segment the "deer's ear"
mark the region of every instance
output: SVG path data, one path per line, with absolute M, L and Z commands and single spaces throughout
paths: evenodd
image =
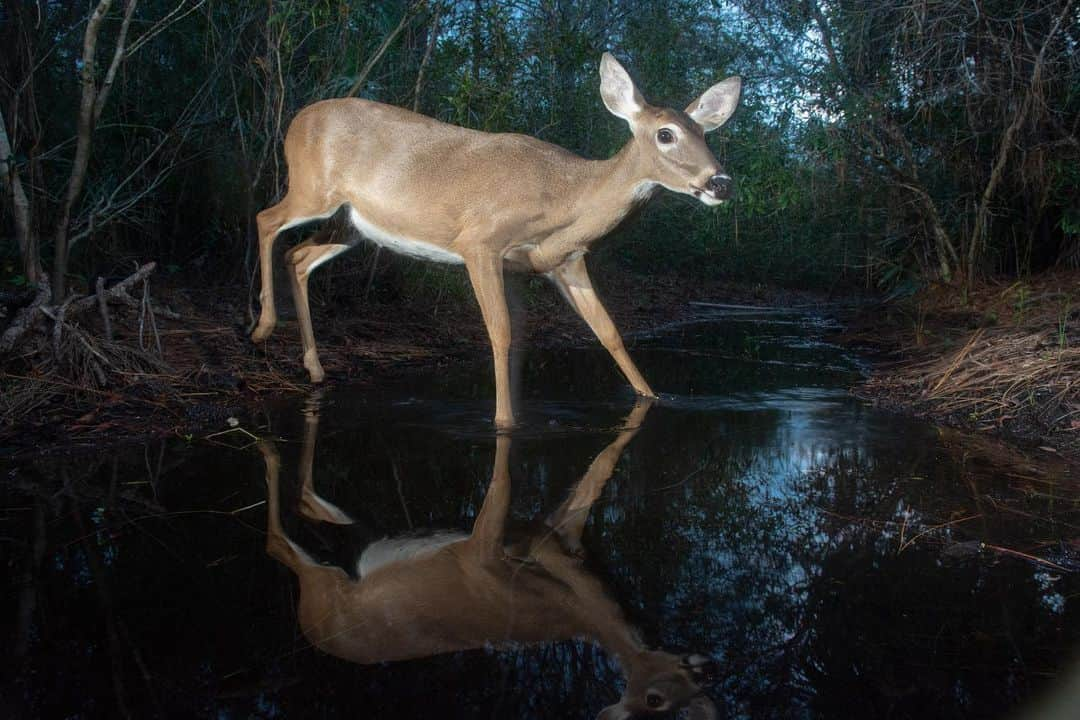
M 608 706 L 601 710 L 597 717 L 597 720 L 625 720 L 631 716 L 631 713 L 623 707 L 622 702 Z
M 688 706 L 690 720 L 717 720 L 718 716 L 718 712 L 716 707 L 712 700 L 707 695 L 701 694 L 691 700 Z
M 733 76 L 718 83 L 710 88 L 686 108 L 685 112 L 701 126 L 706 133 L 721 127 L 730 118 L 737 106 L 741 93 L 741 77 Z
M 604 104 L 611 113 L 633 124 L 635 116 L 645 107 L 644 99 L 637 90 L 628 73 L 610 53 L 605 52 L 602 57 L 600 65 L 601 86 L 600 91 Z

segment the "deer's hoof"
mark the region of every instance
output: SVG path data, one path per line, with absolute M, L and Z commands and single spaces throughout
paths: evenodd
M 252 333 L 250 337 L 253 342 L 260 343 L 269 338 L 273 330 L 273 324 L 265 325 L 260 323 Z
M 313 353 L 305 353 L 303 361 L 304 367 L 308 370 L 311 383 L 316 384 L 322 383 L 325 379 L 325 373 L 317 356 Z

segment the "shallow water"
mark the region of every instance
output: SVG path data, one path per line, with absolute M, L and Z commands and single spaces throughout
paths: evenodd
M 632 353 L 653 386 L 671 393 L 655 404 L 636 403 L 602 349 L 524 352 L 518 372 L 524 378 L 523 427 L 497 440 L 490 428 L 493 392 L 487 364 L 408 374 L 375 392 L 338 389 L 304 399 L 272 403 L 240 429 L 207 439 L 165 441 L 69 460 L 44 460 L 3 467 L 0 549 L 7 570 L 3 594 L 5 661 L 0 706 L 13 717 L 592 717 L 611 703 L 644 710 L 649 699 L 705 718 L 711 703 L 722 717 L 1010 717 L 1034 694 L 1053 687 L 1080 646 L 1077 483 L 1064 469 L 870 408 L 846 394 L 859 372 L 857 361 L 822 339 L 827 323 L 809 316 L 716 313 L 632 339 Z

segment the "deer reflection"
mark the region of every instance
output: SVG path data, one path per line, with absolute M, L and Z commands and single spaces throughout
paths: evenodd
M 492 478 L 471 532 L 411 533 L 366 544 L 349 570 L 320 563 L 285 533 L 281 520 L 278 453 L 271 441 L 261 441 L 268 487 L 268 553 L 290 568 L 300 581 L 299 622 L 305 638 L 325 653 L 363 664 L 407 659 L 507 643 L 541 643 L 581 637 L 597 642 L 615 657 L 627 681 L 621 700 L 600 712 L 600 720 L 667 713 L 687 707 L 694 719 L 714 718 L 717 710 L 702 689 L 712 670 L 713 661 L 702 655 L 681 656 L 645 648 L 617 602 L 585 566 L 581 537 L 591 506 L 600 495 L 624 449 L 637 432 L 652 402 L 641 399 L 626 419 L 620 434 L 598 455 L 564 502 L 552 513 L 521 535 L 505 528 L 511 493 L 509 470 L 510 436 L 498 436 Z M 353 522 L 347 514 L 317 494 L 311 477 L 318 423 L 317 411 L 307 412 L 300 470 L 301 490 L 300 513 L 310 520 L 341 525 Z

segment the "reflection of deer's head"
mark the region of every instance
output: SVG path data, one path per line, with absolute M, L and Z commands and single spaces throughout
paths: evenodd
M 419 657 L 510 642 L 535 643 L 586 637 L 595 640 L 616 657 L 628 682 L 620 701 L 600 712 L 603 720 L 669 713 L 688 706 L 694 719 L 715 718 L 715 708 L 702 690 L 713 663 L 702 655 L 680 656 L 644 648 L 619 606 L 582 562 L 581 537 L 589 510 L 602 491 L 627 443 L 636 433 L 651 403 L 640 399 L 617 438 L 598 455 L 562 505 L 547 517 L 539 531 L 508 539 L 503 531 L 510 501 L 509 436 L 499 436 L 491 482 L 471 533 L 436 532 L 378 540 L 365 546 L 348 572 L 319 563 L 285 533 L 281 523 L 278 481 L 280 460 L 271 441 L 260 442 L 268 486 L 268 552 L 293 570 L 300 580 L 299 622 L 304 635 L 319 649 L 352 662 L 371 663 Z M 311 519 L 343 526 L 352 522 L 347 514 L 316 494 L 311 474 L 319 415 L 311 411 L 306 416 L 304 446 L 299 473 L 302 482 L 301 513 Z
M 659 713 L 669 713 L 684 707 L 689 707 L 691 720 L 704 720 L 716 717 L 716 710 L 711 700 L 703 691 L 703 687 L 713 674 L 714 662 L 709 658 L 696 654 L 682 657 L 662 651 L 644 650 L 626 662 L 627 686 L 619 702 L 604 709 L 597 720 L 616 720 Z

